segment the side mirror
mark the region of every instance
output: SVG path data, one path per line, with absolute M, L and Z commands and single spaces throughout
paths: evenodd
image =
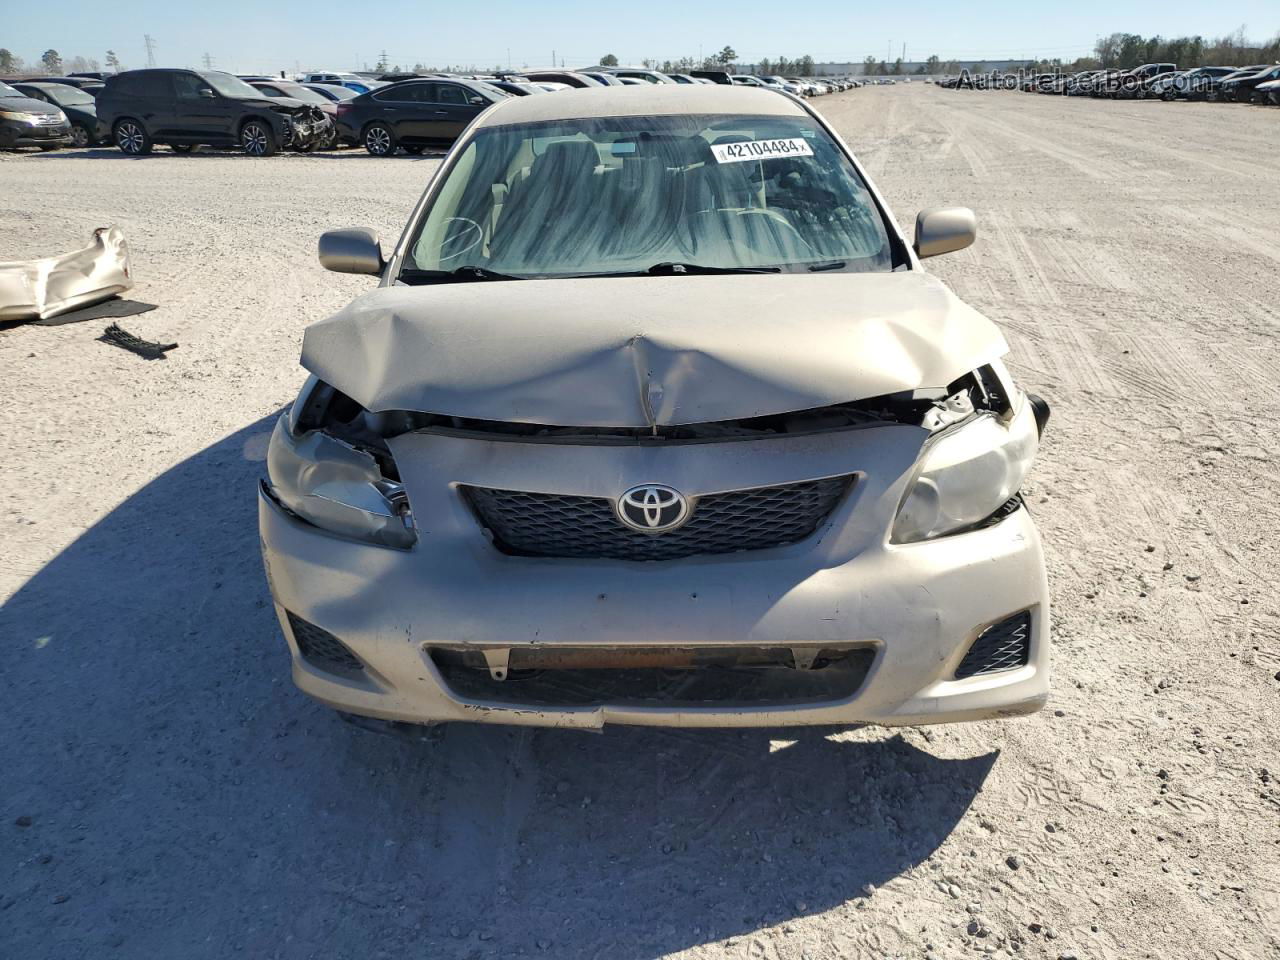
M 214 91 L 210 88 L 201 88 L 199 92 L 199 97 L 207 99 L 213 99 L 215 96 Z
M 378 234 L 369 228 L 349 228 L 325 232 L 320 238 L 318 249 L 319 260 L 325 269 L 341 273 L 378 275 L 385 266 Z
M 478 96 L 470 97 L 470 104 L 480 106 L 486 105 L 490 102 L 483 97 Z
M 923 259 L 961 250 L 971 245 L 976 240 L 976 219 L 972 210 L 964 207 L 930 208 L 919 212 L 916 222 L 914 248 L 919 258 Z

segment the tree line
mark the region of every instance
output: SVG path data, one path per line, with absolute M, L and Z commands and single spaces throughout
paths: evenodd
M 1079 58 L 1073 61 L 1052 60 L 1038 61 L 1032 69 L 1038 71 L 1060 70 L 1067 72 L 1095 69 L 1111 69 L 1128 70 L 1146 63 L 1172 62 L 1184 69 L 1203 65 L 1214 66 L 1246 66 L 1257 63 L 1271 63 L 1280 60 L 1280 35 L 1261 43 L 1249 39 L 1242 27 L 1232 33 L 1221 37 L 1207 39 L 1198 35 L 1167 39 L 1157 35 L 1150 37 L 1128 33 L 1114 33 L 1097 40 L 1092 56 Z
M 31 75 L 42 74 L 58 76 L 70 73 L 97 72 L 104 69 L 98 59 L 76 56 L 65 59 L 54 49 L 47 49 L 35 63 L 27 64 L 24 59 L 5 48 L 0 48 L 0 74 L 9 75 Z M 124 68 L 113 50 L 107 50 L 105 57 L 105 70 L 117 72 Z

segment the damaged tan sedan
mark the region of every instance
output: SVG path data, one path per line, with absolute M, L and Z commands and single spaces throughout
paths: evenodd
M 1042 707 L 1048 692 L 1049 605 L 1040 542 L 1020 496 L 1049 408 L 1016 386 L 1001 359 L 1008 347 L 1000 331 L 921 268 L 921 260 L 973 242 L 973 214 L 959 207 L 922 212 L 909 244 L 845 145 L 805 102 L 767 90 L 669 86 L 577 91 L 505 101 L 484 112 L 451 150 L 388 256 L 370 230 L 338 230 L 320 239 L 320 260 L 332 270 L 380 275 L 380 286 L 306 331 L 301 362 L 312 375 L 273 434 L 258 515 L 267 574 L 299 688 L 347 715 L 413 723 L 477 721 L 596 729 L 607 723 L 695 726 L 929 723 L 1022 715 Z

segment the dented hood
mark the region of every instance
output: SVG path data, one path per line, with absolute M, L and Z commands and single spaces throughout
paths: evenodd
M 998 329 L 929 274 L 916 271 L 884 274 L 712 275 L 478 282 L 380 288 L 360 297 L 333 317 L 310 326 L 304 336 L 302 365 L 371 411 L 408 410 L 469 418 L 567 426 L 637 427 L 731 420 L 812 408 L 923 387 L 940 387 L 1004 354 L 1008 346 Z

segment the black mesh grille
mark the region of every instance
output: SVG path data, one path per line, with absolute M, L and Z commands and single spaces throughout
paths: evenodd
M 345 645 L 330 633 L 290 613 L 288 619 L 293 636 L 303 658 L 314 666 L 330 672 L 344 673 L 363 672 L 363 665 Z
M 1019 667 L 1028 663 L 1030 642 L 1031 614 L 1025 611 L 985 629 L 975 641 L 955 671 L 956 680 Z
M 515 554 L 565 558 L 599 558 L 637 560 L 669 560 L 700 554 L 719 554 L 780 546 L 804 539 L 825 519 L 853 482 L 851 475 L 702 496 L 692 504 L 692 516 L 683 526 L 664 534 L 650 535 L 628 529 L 616 516 L 610 499 L 472 487 L 464 488 L 482 524 L 492 532 L 499 548 Z
M 859 691 L 875 658 L 874 648 L 820 649 L 809 669 L 796 669 L 790 649 L 758 648 L 644 648 L 620 652 L 616 664 L 570 667 L 574 648 L 556 648 L 512 651 L 509 674 L 501 681 L 493 679 L 479 652 L 434 649 L 429 654 L 453 693 L 466 698 L 534 707 L 610 706 L 639 705 L 698 708 L 827 702 L 848 699 Z M 627 665 L 627 654 L 635 658 L 641 665 Z

